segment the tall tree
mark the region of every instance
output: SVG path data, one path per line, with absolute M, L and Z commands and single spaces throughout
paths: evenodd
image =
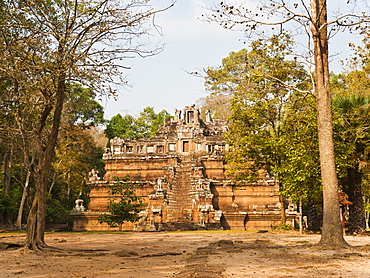
M 1 16 L 0 22 L 2 39 L 1 50 L 1 74 L 7 77 L 12 83 L 13 100 L 17 107 L 28 108 L 28 113 L 18 114 L 23 121 L 32 121 L 27 127 L 29 131 L 27 140 L 30 146 L 35 146 L 36 161 L 31 170 L 35 183 L 35 195 L 27 221 L 27 234 L 25 247 L 35 250 L 41 250 L 47 246 L 44 239 L 46 202 L 46 196 L 59 129 L 62 119 L 63 107 L 67 98 L 67 84 L 78 83 L 104 94 L 115 94 L 115 89 L 109 84 L 123 82 L 121 71 L 127 68 L 120 61 L 126 59 L 129 53 L 135 53 L 141 55 L 152 55 L 158 51 L 144 48 L 139 39 L 148 33 L 148 25 L 155 14 L 159 11 L 152 8 L 147 0 L 133 0 L 124 2 L 117 0 L 71 0 L 59 1 L 55 0 L 45 1 L 22 0 L 18 1 L 1 1 Z
M 297 24 L 306 32 L 313 49 L 314 76 L 317 116 L 318 138 L 324 204 L 322 233 L 320 244 L 330 247 L 347 245 L 344 239 L 340 221 L 338 187 L 335 162 L 332 120 L 331 93 L 330 87 L 328 42 L 329 38 L 328 28 L 335 33 L 348 27 L 352 30 L 369 21 L 370 17 L 362 10 L 358 9 L 357 2 L 347 1 L 346 5 L 353 5 L 351 11 L 357 8 L 358 14 L 351 13 L 337 14 L 328 20 L 327 4 L 326 0 L 301 0 L 297 2 L 288 2 L 281 0 L 274 0 L 266 1 L 260 0 L 255 9 L 250 10 L 242 5 L 230 5 L 224 2 L 214 9 L 214 13 L 208 19 L 219 22 L 224 28 L 236 28 L 240 26 L 250 35 L 262 26 L 270 26 L 279 30 L 284 29 L 286 24 Z
M 346 244 L 344 239 L 339 217 L 340 213 L 339 208 L 338 186 L 335 162 L 333 134 L 331 100 L 330 82 L 329 65 L 328 41 L 327 24 L 327 7 L 326 0 L 310 0 L 312 20 L 311 27 L 311 32 L 313 37 L 314 59 L 315 69 L 316 101 L 320 162 L 323 187 L 323 198 L 324 202 L 322 235 L 320 243 L 326 245 L 341 245 Z
M 370 112 L 370 100 L 369 96 L 359 95 L 339 95 L 334 98 L 334 107 L 335 111 L 338 115 L 338 123 L 335 130 L 338 136 L 342 141 L 346 148 L 347 165 L 345 178 L 341 179 L 343 190 L 348 195 L 348 199 L 353 203 L 349 208 L 349 232 L 363 232 L 365 228 L 364 208 L 362 184 L 362 173 L 361 164 L 368 161 L 367 152 L 368 144 L 370 139 L 369 134 L 370 128 L 368 116 Z
M 48 192 L 53 199 L 59 202 L 66 212 L 70 211 L 74 204 L 75 199 L 79 198 L 87 192 L 86 182 L 90 171 L 94 169 L 103 174 L 104 172 L 104 164 L 101 158 L 104 150 L 100 147 L 96 146 L 95 142 L 89 131 L 93 126 L 105 123 L 103 116 L 103 107 L 95 100 L 96 95 L 92 90 L 72 84 L 68 86 L 69 88 L 67 92 L 68 97 L 64 107 L 63 118 L 61 125 L 53 163 L 53 175 L 50 184 L 48 188 Z
M 120 137 L 126 139 L 137 139 L 137 129 L 136 120 L 133 116 L 129 115 L 122 116 L 121 114 L 118 114 L 114 116 L 109 120 L 108 119 L 108 123 L 104 132 L 108 139 L 112 139 L 116 137 Z
M 123 116 L 120 114 L 114 115 L 111 119 L 107 121 L 108 123 L 104 132 L 108 139 L 112 139 L 118 137 L 125 139 L 137 139 L 145 137 L 153 137 L 159 128 L 164 122 L 164 120 L 171 117 L 169 113 L 165 110 L 163 110 L 158 113 L 155 112 L 153 107 L 145 107 L 138 118 L 131 115 L 127 115 Z
M 141 113 L 140 111 L 140 115 L 137 119 L 138 131 L 138 137 L 153 137 L 159 128 L 160 126 L 164 124 L 164 120 L 171 117 L 171 115 L 165 110 L 163 110 L 158 113 L 154 112 L 154 107 L 145 107 Z
M 94 99 L 97 97 L 95 92 L 91 89 L 82 87 L 76 84 L 69 84 L 67 92 L 67 98 L 64 111 L 64 123 L 72 125 L 78 125 L 87 127 L 100 125 L 105 123 L 104 116 L 104 108 Z
M 369 162 L 369 158 L 367 154 L 370 140 L 370 123 L 368 117 L 370 110 L 370 95 L 369 76 L 364 70 L 356 70 L 343 74 L 332 77 L 334 95 L 333 102 L 334 114 L 336 118 L 334 128 L 335 134 L 345 152 L 344 156 L 346 159 L 345 175 L 340 180 L 343 190 L 348 195 L 348 199 L 354 204 L 349 207 L 349 215 L 348 228 L 349 232 L 361 232 L 365 230 L 363 183 L 364 183 L 363 166 Z
M 230 101 L 232 97 L 231 95 L 218 95 L 211 93 L 209 96 L 198 99 L 196 103 L 197 106 L 200 107 L 201 111 L 200 117 L 204 120 L 206 119 L 206 112 L 209 111 L 212 113 L 212 118 L 218 119 L 225 122 L 228 122 L 231 116 L 230 103 Z
M 229 57 L 225 58 L 221 67 L 208 70 L 206 81 L 214 94 L 223 94 L 227 89 L 227 94 L 233 96 L 231 100 L 231 114 L 229 129 L 225 136 L 231 146 L 227 156 L 230 167 L 227 172 L 240 182 L 259 180 L 262 168 L 270 175 L 284 173 L 281 169 L 287 159 L 288 148 L 294 146 L 292 138 L 289 143 L 287 137 L 293 133 L 287 131 L 285 126 L 287 121 L 297 121 L 298 115 L 306 114 L 307 111 L 297 105 L 294 112 L 289 113 L 288 107 L 293 111 L 293 105 L 298 99 L 299 92 L 286 87 L 287 83 L 293 88 L 306 89 L 309 83 L 307 74 L 300 64 L 293 60 L 287 60 L 286 56 L 290 54 L 292 42 L 287 35 L 282 34 L 273 37 L 266 41 L 258 40 L 252 43 L 250 52 L 245 49 L 238 52 L 231 52 Z M 288 176 L 287 171 L 285 175 L 279 176 L 282 208 L 282 223 L 285 223 L 285 214 L 284 197 L 291 197 L 292 193 L 288 189 L 284 189 Z M 285 169 L 291 168 L 285 164 Z
M 280 166 L 274 168 L 274 172 L 282 182 L 281 193 L 286 197 L 297 203 L 301 204 L 300 208 L 307 207 L 307 211 L 308 229 L 318 231 L 320 230 L 321 220 L 320 208 L 322 201 L 322 196 L 321 175 L 319 161 L 318 145 L 315 102 L 314 97 L 310 94 L 305 95 L 301 94 L 296 94 L 292 100 L 285 108 L 285 117 L 281 127 L 282 136 L 280 138 L 283 152 Z

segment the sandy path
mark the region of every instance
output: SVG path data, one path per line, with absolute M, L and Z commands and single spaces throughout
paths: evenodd
M 370 277 L 370 236 L 347 236 L 346 240 L 357 248 L 351 249 L 342 249 L 338 251 L 328 251 L 319 249 L 315 244 L 319 241 L 319 235 L 300 235 L 294 232 L 261 234 L 257 233 L 223 231 L 225 232 L 133 233 L 117 233 L 111 234 L 85 233 L 49 233 L 45 235 L 46 242 L 52 246 L 63 249 L 64 253 L 47 253 L 40 255 L 32 253 L 26 253 L 10 248 L 6 250 L 0 250 L 0 277 L 22 277 L 33 278 L 40 277 L 73 278 L 81 277 L 91 278 L 114 277 L 134 278 L 165 277 L 280 277 L 366 277 Z M 18 234 L 2 233 L 0 237 L 0 242 L 12 242 L 21 240 L 26 235 Z

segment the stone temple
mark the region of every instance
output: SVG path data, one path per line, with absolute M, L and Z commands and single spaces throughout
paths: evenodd
M 110 147 L 103 156 L 106 172 L 103 179 L 92 173 L 89 184 L 90 192 L 90 202 L 86 211 L 81 200 L 76 200 L 76 208 L 72 214 L 74 222 L 73 231 L 98 231 L 119 230 L 110 227 L 106 224 L 99 224 L 97 219 L 100 214 L 106 212 L 109 199 L 113 197 L 108 192 L 107 184 L 113 182 L 114 177 L 122 178 L 129 175 L 131 182 L 137 185 L 136 194 L 144 199 L 147 208 L 141 212 L 139 221 L 135 223 L 128 222 L 123 224 L 122 230 L 147 231 L 175 230 L 216 229 L 249 230 L 267 230 L 280 223 L 280 208 L 278 186 L 277 181 L 261 172 L 259 182 L 252 184 L 242 185 L 235 185 L 225 173 L 228 166 L 225 160 L 225 154 L 228 150 L 228 146 L 222 135 L 227 129 L 226 123 L 211 119 L 210 113 L 206 113 L 206 121 L 201 120 L 199 111 L 194 105 L 185 107 L 182 111 L 177 109 L 173 118 L 165 121 L 154 137 L 147 139 L 130 140 L 115 138 L 110 141 Z

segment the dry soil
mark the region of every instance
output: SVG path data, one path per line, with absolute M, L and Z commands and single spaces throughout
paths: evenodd
M 14 277 L 37 278 L 41 277 L 70 278 L 84 277 L 89 278 L 118 277 L 130 278 L 175 277 L 213 277 L 315 277 L 319 278 L 334 277 L 370 277 L 370 236 L 346 236 L 345 239 L 354 247 L 335 250 L 322 249 L 315 244 L 320 240 L 320 235 L 302 235 L 296 232 L 272 232 L 264 233 L 248 232 L 224 231 L 222 232 L 186 232 L 94 233 L 47 233 L 45 237 L 47 245 L 61 249 L 55 253 L 50 251 L 39 254 L 18 249 L 9 243 L 21 242 L 25 237 L 25 233 L 0 233 L 0 277 Z

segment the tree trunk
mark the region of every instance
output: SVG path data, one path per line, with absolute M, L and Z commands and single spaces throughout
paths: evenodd
M 10 190 L 11 182 L 11 176 L 12 152 L 13 146 L 11 143 L 10 145 L 5 151 L 3 168 L 4 182 L 5 185 L 4 190 L 5 195 L 8 195 Z
M 39 173 L 35 175 L 36 191 L 30 212 L 27 221 L 27 235 L 25 245 L 26 248 L 33 250 L 39 250 L 47 246 L 44 240 L 45 225 L 46 213 L 46 186 L 44 181 L 48 176 L 44 173 Z
M 3 166 L 4 184 L 4 193 L 5 195 L 9 195 L 10 190 L 11 186 L 11 175 L 12 161 L 13 145 L 11 142 L 7 149 L 5 149 L 4 162 Z M 12 227 L 13 225 L 12 221 L 9 214 L 9 210 L 6 208 L 2 214 L 2 225 L 8 227 Z
M 369 212 L 365 210 L 365 229 L 369 229 L 369 222 L 370 214 Z M 367 203 L 369 200 L 366 201 L 366 202 Z
M 358 168 L 351 167 L 347 169 L 347 175 L 345 188 L 345 192 L 348 196 L 348 200 L 354 204 L 349 206 L 349 210 L 348 229 L 349 233 L 354 233 L 363 232 L 365 229 L 365 218 L 363 197 L 361 183 L 362 178 L 361 177 L 361 173 L 357 170 Z
M 21 228 L 22 223 L 22 219 L 24 206 L 28 193 L 28 189 L 30 181 L 31 171 L 29 170 L 28 169 L 27 174 L 25 184 L 23 188 L 22 196 L 20 204 L 18 211 L 17 219 L 15 225 L 16 227 Z
M 334 146 L 332 122 L 332 103 L 331 98 L 328 53 L 328 39 L 326 23 L 327 23 L 327 7 L 326 0 L 311 0 L 311 10 L 313 23 L 311 26 L 311 30 L 313 38 L 314 56 L 316 80 L 316 101 L 320 163 L 323 188 L 323 219 L 322 234 L 320 244 L 336 247 L 347 245 L 344 239 L 340 219 L 340 213 L 338 187 L 334 153 Z
M 280 209 L 281 213 L 281 225 L 287 224 L 286 223 L 286 212 L 285 199 L 283 195 L 281 194 L 279 194 Z
M 302 198 L 300 198 L 299 205 L 299 229 L 301 234 L 303 234 L 303 209 Z
M 25 243 L 25 247 L 34 250 L 42 250 L 46 245 L 44 239 L 46 212 L 46 202 L 47 188 L 51 170 L 52 160 L 54 156 L 54 152 L 57 141 L 61 118 L 65 96 L 66 86 L 66 72 L 61 72 L 58 77 L 58 85 L 55 98 L 56 96 L 55 106 L 47 105 L 41 115 L 37 132 L 38 165 L 34 172 L 36 192 L 28 218 L 27 223 L 27 235 Z M 50 132 L 47 136 L 45 145 L 43 142 L 43 135 L 47 119 L 53 110 L 52 120 L 52 124 Z

